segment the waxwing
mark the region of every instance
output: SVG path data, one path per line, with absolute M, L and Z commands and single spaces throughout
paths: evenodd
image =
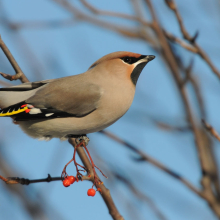
M 0 116 L 7 117 L 12 117 L 15 123 L 19 125 L 25 133 L 35 138 L 48 140 L 55 137 L 63 139 L 75 135 L 81 135 L 99 131 L 109 126 L 123 116 L 130 107 L 134 97 L 137 80 L 142 70 L 149 61 L 153 60 L 156 56 L 148 55 L 149 56 L 128 52 L 114 52 L 103 57 L 90 66 L 89 70 L 81 74 L 51 80 L 47 80 L 36 82 L 24 83 L 20 85 L 0 89 Z

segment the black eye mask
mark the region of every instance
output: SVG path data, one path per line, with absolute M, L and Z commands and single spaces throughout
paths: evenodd
M 145 58 L 147 56 L 141 55 L 139 58 L 126 56 L 127 57 L 122 57 L 121 60 L 123 60 L 125 63 L 132 64 L 136 62 L 141 59 Z

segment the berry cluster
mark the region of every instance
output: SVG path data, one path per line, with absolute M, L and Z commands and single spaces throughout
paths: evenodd
M 66 187 L 68 187 L 76 181 L 76 178 L 73 176 L 67 176 L 63 181 L 63 185 Z
M 74 149 L 73 158 L 65 165 L 63 170 L 61 174 L 61 177 L 63 181 L 63 185 L 66 187 L 68 187 L 76 181 L 77 183 L 80 179 L 81 181 L 83 180 L 83 176 L 81 172 L 79 171 L 87 172 L 89 178 L 91 176 L 88 172 L 87 168 L 83 166 L 76 162 L 76 149 L 81 146 L 83 146 L 90 160 L 92 167 L 92 168 L 94 175 L 93 185 L 92 188 L 87 191 L 87 195 L 90 196 L 95 196 L 97 190 L 98 191 L 101 193 L 102 193 L 101 188 L 99 188 L 99 185 L 104 183 L 98 178 L 98 177 L 95 171 L 95 167 L 96 168 L 100 171 L 103 176 L 107 178 L 103 172 L 95 165 L 87 148 L 84 140 L 77 144 L 76 147 Z M 69 176 L 66 171 L 67 166 L 72 162 L 74 162 L 74 164 L 76 168 L 76 176 Z M 96 190 L 93 189 L 94 186 L 98 189 Z
M 63 181 L 63 186 L 68 187 L 76 181 L 78 182 L 76 178 L 73 176 L 66 176 L 64 180 Z M 90 196 L 94 197 L 96 193 L 96 191 L 101 191 L 101 189 L 99 188 L 96 190 L 92 188 L 90 188 L 89 190 L 88 188 L 87 195 Z

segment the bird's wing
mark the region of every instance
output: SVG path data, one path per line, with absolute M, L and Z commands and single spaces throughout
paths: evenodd
M 53 81 L 55 80 L 53 79 L 49 80 L 46 80 L 34 82 L 31 82 L 23 83 L 19 85 L 7 87 L 0 88 L 0 91 L 26 91 L 35 89 L 40 87 L 44 85 Z
M 3 109 L 21 102 L 23 102 L 27 99 L 32 96 L 40 89 L 48 83 L 49 83 L 55 80 L 43 80 L 45 81 L 32 82 L 24 83 L 19 85 L 2 88 L 0 88 L 0 108 Z
M 74 77 L 67 77 L 54 80 L 46 84 L 36 91 L 34 95 L 22 102 L 12 106 L 10 106 L 6 109 L 2 109 L 0 116 L 13 116 L 11 111 L 15 110 L 16 115 L 14 115 L 17 120 L 27 120 L 60 117 L 82 117 L 94 111 L 98 106 L 99 101 L 102 93 L 100 87 L 95 84 L 89 82 L 84 78 L 79 75 Z M 22 112 L 16 113 L 21 110 L 22 108 Z M 6 115 L 6 113 L 9 114 L 11 115 Z

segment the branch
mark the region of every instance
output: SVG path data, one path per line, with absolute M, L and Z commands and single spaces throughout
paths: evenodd
M 194 49 L 195 51 L 194 53 L 197 53 L 208 65 L 218 78 L 220 79 L 220 73 L 219 71 L 214 65 L 211 61 L 210 59 L 200 46 L 196 43 L 196 40 L 198 36 L 198 31 L 192 38 L 188 32 L 185 27 L 183 23 L 183 21 L 178 9 L 174 0 L 165 0 L 165 1 L 168 6 L 174 13 L 177 19 L 183 37 L 195 48 L 193 49 L 191 48 L 192 53 Z M 180 40 L 175 37 L 169 36 L 168 32 L 167 34 L 168 36 L 172 38 L 169 39 L 173 40 L 182 45 L 184 45 L 184 43 Z M 189 51 L 189 47 L 185 45 L 184 48 L 187 48 Z
M 4 177 L 0 175 L 0 179 L 2 180 L 7 184 L 15 184 L 28 185 L 34 183 L 45 182 L 60 181 L 63 179 L 60 177 L 51 177 L 49 173 L 48 176 L 49 177 L 42 179 L 38 179 L 30 180 L 26 178 L 12 177 L 4 178 Z
M 11 30 L 17 30 L 25 28 L 33 29 L 34 28 L 55 28 L 62 27 L 71 26 L 76 23 L 76 20 L 72 18 L 64 20 L 60 20 L 42 21 L 36 21 L 18 22 L 8 22 L 8 25 Z
M 135 28 L 125 27 L 122 25 L 116 25 L 112 23 L 104 21 L 103 19 L 97 19 L 96 17 L 87 15 L 87 14 L 79 10 L 69 2 L 65 0 L 53 0 L 51 1 L 55 2 L 68 11 L 75 17 L 79 20 L 88 22 L 95 25 L 111 30 L 116 32 L 124 36 L 131 38 L 139 39 L 144 40 L 146 39 L 146 34 L 141 31 L 140 30 Z
M 134 146 L 127 142 L 121 139 L 115 135 L 109 132 L 103 130 L 103 131 L 98 132 L 108 137 L 121 144 L 129 149 L 134 152 L 138 154 L 141 157 L 136 161 L 146 161 L 150 163 L 159 169 L 163 171 L 169 175 L 183 183 L 184 185 L 195 193 L 199 196 L 203 198 L 204 198 L 203 194 L 200 191 L 200 190 L 195 187 L 188 181 L 175 172 L 171 170 L 164 165 L 158 161 L 154 159 L 145 153 L 138 149 Z
M 192 128 L 193 133 L 196 147 L 197 147 L 198 157 L 200 164 L 202 173 L 201 184 L 203 188 L 202 195 L 212 209 L 219 218 L 220 216 L 220 209 L 219 196 L 214 192 L 218 190 L 215 186 L 215 181 L 218 181 L 218 174 L 216 171 L 217 169 L 215 165 L 215 159 L 208 146 L 204 140 L 207 137 L 201 131 L 200 126 L 197 125 L 197 121 L 194 117 L 188 95 L 186 91 L 186 87 L 182 87 L 182 81 L 178 64 L 175 55 L 167 41 L 162 28 L 159 22 L 152 4 L 150 0 L 145 0 L 145 1 L 149 8 L 154 22 L 154 30 L 157 35 L 162 48 L 162 54 L 168 65 L 169 66 L 177 85 L 183 102 L 187 119 L 190 124 Z M 191 40 L 191 42 L 195 47 L 196 43 Z M 169 0 L 169 2 L 173 2 L 173 0 Z M 215 190 L 212 189 L 215 188 Z
M 211 135 L 215 137 L 219 142 L 220 140 L 220 136 L 216 130 L 209 124 L 203 119 L 202 118 L 202 122 L 204 126 L 206 129 L 207 130 L 209 131 Z
M 167 39 L 173 42 L 177 43 L 184 48 L 189 51 L 194 53 L 198 53 L 197 47 L 196 49 L 194 46 L 193 46 L 187 43 L 183 40 L 177 37 L 165 30 L 163 30 L 165 35 Z
M 114 220 L 122 220 L 124 219 L 120 214 L 117 209 L 111 196 L 109 189 L 106 188 L 104 184 L 100 184 L 99 187 L 101 190 L 101 192 L 99 192 L 107 206 L 110 214 Z M 93 179 L 94 175 L 93 171 L 92 166 L 83 148 L 79 147 L 78 149 L 77 147 L 77 152 L 83 164 L 87 169 L 91 176 L 90 181 L 91 181 L 95 180 Z M 76 145 L 75 138 L 69 138 L 69 142 L 74 148 Z M 97 174 L 96 174 L 98 178 L 99 178 Z
M 96 8 L 90 4 L 85 0 L 80 0 L 83 5 L 93 13 L 99 15 L 109 16 L 121 18 L 125 19 L 130 20 L 136 21 L 141 23 L 142 25 L 150 27 L 151 25 L 152 24 L 148 22 L 139 17 L 134 16 L 126 14 L 120 13 L 109 11 L 101 10 Z
M 8 74 L 2 73 L 0 71 L 0 73 L 3 77 L 12 81 L 12 80 L 16 80 L 19 79 L 22 83 L 29 82 L 29 81 L 21 69 L 11 53 L 3 41 L 0 35 L 0 46 L 6 56 L 14 69 L 16 73 L 16 75 L 12 75 L 14 76 Z

